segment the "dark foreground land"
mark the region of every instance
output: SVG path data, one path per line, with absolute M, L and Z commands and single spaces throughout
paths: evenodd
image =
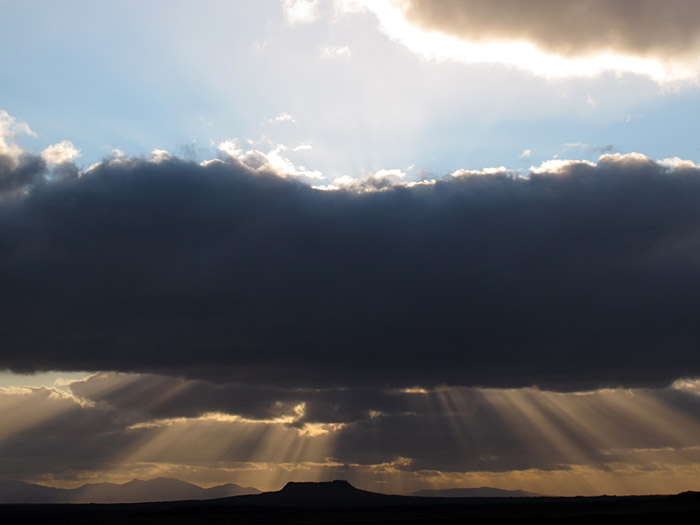
M 343 482 L 313 484 L 301 483 L 287 485 L 282 491 L 214 500 L 135 504 L 64 504 L 0 505 L 0 522 L 11 524 L 41 523 L 48 524 L 161 524 L 293 524 L 403 523 L 483 523 L 487 522 L 546 523 L 588 523 L 607 519 L 625 523 L 657 522 L 669 520 L 673 523 L 696 523 L 700 514 L 700 493 L 686 493 L 670 496 L 648 496 L 577 498 L 428 498 L 384 495 L 358 490 Z

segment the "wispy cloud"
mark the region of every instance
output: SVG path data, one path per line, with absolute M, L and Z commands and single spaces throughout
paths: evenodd
M 274 117 L 268 120 L 268 123 L 280 123 L 289 122 L 295 124 L 296 124 L 296 120 L 292 117 L 292 115 L 286 112 L 282 112 L 280 113 Z

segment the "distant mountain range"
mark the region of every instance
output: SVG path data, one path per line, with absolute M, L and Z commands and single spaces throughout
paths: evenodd
M 201 500 L 222 498 L 247 494 L 259 494 L 260 490 L 250 487 L 244 487 L 234 484 L 227 484 L 204 489 L 196 485 L 175 479 L 159 478 L 147 481 L 133 480 L 124 484 L 103 483 L 89 484 L 73 489 L 62 489 L 16 481 L 0 481 L 0 503 L 127 503 L 190 500 Z
M 526 497 L 535 495 L 522 491 L 509 491 L 484 487 L 472 489 L 453 489 L 445 491 L 423 491 L 409 495 L 390 495 L 366 491 L 356 488 L 346 481 L 337 480 L 330 482 L 289 482 L 282 490 L 252 495 L 247 495 L 219 500 L 215 503 L 223 505 L 266 507 L 305 507 L 309 508 L 348 507 L 358 508 L 363 507 L 415 506 L 451 504 L 457 500 L 453 498 L 485 498 Z
M 257 488 L 228 484 L 206 488 L 175 479 L 160 478 L 146 481 L 134 480 L 124 484 L 103 483 L 89 484 L 73 489 L 62 489 L 16 481 L 0 481 L 0 503 L 131 503 L 221 499 L 239 496 L 221 503 L 237 505 L 309 506 L 359 505 L 364 506 L 405 504 L 411 502 L 419 504 L 421 499 L 512 497 L 531 497 L 539 495 L 519 490 L 506 490 L 487 487 L 418 491 L 405 496 L 381 494 L 357 489 L 346 481 L 337 480 L 330 482 L 289 482 L 282 490 L 262 493 Z

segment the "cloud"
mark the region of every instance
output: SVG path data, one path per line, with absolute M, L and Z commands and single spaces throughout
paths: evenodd
M 700 70 L 700 10 L 694 2 L 682 0 L 661 3 L 650 0 L 625 0 L 613 2 L 602 0 L 568 0 L 556 2 L 545 0 L 522 2 L 515 0 L 425 0 L 387 1 L 345 0 L 342 4 L 344 12 L 370 11 L 378 17 L 381 30 L 416 53 L 431 59 L 460 61 L 467 63 L 502 63 L 549 77 L 593 75 L 606 71 L 630 72 L 648 76 L 660 82 L 696 81 Z
M 4 110 L 0 110 L 0 198 L 4 194 L 12 193 L 42 181 L 46 165 L 42 158 L 29 154 L 14 141 L 17 137 L 23 135 L 36 136 L 27 123 L 18 121 Z
M 0 110 L 0 156 L 4 156 L 16 160 L 23 152 L 22 148 L 18 145 L 14 143 L 14 139 L 21 135 L 37 136 L 30 128 L 26 122 L 18 121 L 4 110 Z
M 103 162 L 82 177 L 40 184 L 23 197 L 0 203 L 0 345 L 0 365 L 15 370 L 106 370 L 147 372 L 261 386 L 427 386 L 441 384 L 509 387 L 532 385 L 563 390 L 622 385 L 665 385 L 680 377 L 700 375 L 699 337 L 693 312 L 699 298 L 700 167 L 674 158 L 660 163 L 639 154 L 604 154 L 597 162 L 556 160 L 544 163 L 526 176 L 505 171 L 460 171 L 457 176 L 420 185 L 393 184 L 378 191 L 317 191 L 293 177 L 278 177 L 270 154 L 238 151 L 232 142 L 226 159 L 201 165 L 171 157 L 156 163 L 135 159 Z
M 304 167 L 295 165 L 285 154 L 287 147 L 283 145 L 279 144 L 269 152 L 265 153 L 256 149 L 244 151 L 238 147 L 236 139 L 223 142 L 219 144 L 218 149 L 247 168 L 257 172 L 261 172 L 274 173 L 281 177 L 298 177 L 306 179 L 315 180 L 324 178 L 321 172 Z
M 281 112 L 283 113 L 280 113 L 276 116 L 268 121 L 270 123 L 275 123 L 290 122 L 296 124 L 296 121 L 289 113 L 285 112 Z
M 320 0 L 281 0 L 285 18 L 288 24 L 293 25 L 309 23 L 318 19 L 319 16 Z
M 163 149 L 155 149 L 151 151 L 151 158 L 148 160 L 151 162 L 157 163 L 165 161 L 169 159 L 170 155 L 168 151 Z M 115 152 L 113 160 L 118 160 L 123 157 Z
M 570 149 L 579 148 L 587 153 L 595 153 L 600 154 L 611 153 L 615 151 L 615 146 L 611 144 L 606 145 L 602 146 L 593 146 L 580 142 L 575 143 L 565 143 L 564 146 L 566 149 Z
M 695 2 L 684 0 L 671 0 L 661 4 L 653 0 L 620 0 L 613 2 L 602 0 L 565 0 L 561 1 L 537 0 L 526 2 L 515 0 L 409 0 L 400 3 L 403 12 L 409 21 L 429 30 L 439 31 L 472 41 L 522 41 L 530 43 L 547 52 L 564 56 L 585 56 L 593 54 L 614 53 L 643 57 L 650 56 L 671 59 L 681 56 L 696 59 L 700 44 L 700 10 Z
M 325 185 L 315 186 L 315 188 L 325 190 L 335 190 L 344 189 L 359 193 L 364 192 L 373 192 L 385 190 L 397 186 L 409 186 L 412 184 L 402 182 L 406 174 L 398 169 L 382 169 L 363 177 L 356 178 L 348 176 L 344 176 L 334 179 L 330 185 Z
M 451 178 L 464 178 L 484 176 L 501 176 L 509 178 L 516 177 L 520 177 L 519 173 L 508 169 L 503 166 L 493 168 L 487 168 L 480 170 L 459 169 L 451 173 Z
M 338 47 L 336 46 L 326 46 L 320 48 L 320 54 L 321 58 L 325 59 L 344 58 L 350 58 L 352 54 L 351 49 L 347 46 Z
M 42 151 L 41 156 L 49 167 L 53 167 L 67 163 L 71 163 L 81 155 L 80 150 L 74 146 L 72 142 L 65 140 L 49 146 Z
M 46 170 L 46 165 L 41 157 L 28 154 L 22 154 L 17 156 L 0 154 L 0 197 L 6 194 L 14 193 L 18 190 L 41 183 Z
M 523 159 L 522 160 L 530 158 L 532 155 L 532 150 L 528 149 L 526 149 L 520 154 L 519 159 Z
M 698 381 L 685 380 L 663 389 L 612 389 L 587 392 L 557 393 L 528 388 L 507 390 L 470 388 L 393 389 L 359 386 L 349 389 L 291 389 L 226 385 L 161 376 L 103 373 L 66 384 L 67 391 L 44 387 L 0 389 L 0 415 L 5 424 L 0 429 L 0 479 L 24 478 L 51 484 L 95 480 L 104 476 L 123 483 L 136 475 L 152 477 L 176 472 L 186 480 L 210 483 L 226 472 L 228 481 L 245 481 L 264 489 L 276 489 L 299 469 L 318 480 L 347 477 L 360 486 L 375 490 L 413 486 L 469 484 L 470 476 L 490 478 L 491 485 L 518 482 L 533 490 L 533 483 L 547 483 L 537 491 L 552 494 L 604 491 L 602 485 L 591 480 L 603 480 L 605 472 L 618 478 L 604 487 L 607 493 L 625 493 L 643 472 L 669 477 L 678 468 L 685 472 L 671 486 L 640 484 L 642 493 L 660 486 L 670 491 L 696 487 L 700 469 L 699 436 L 700 399 Z M 390 474 L 395 478 L 390 485 L 378 484 L 388 478 L 377 473 Z

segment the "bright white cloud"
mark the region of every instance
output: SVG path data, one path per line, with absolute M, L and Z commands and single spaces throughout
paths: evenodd
M 583 165 L 591 167 L 596 167 L 595 163 L 585 160 L 574 160 L 552 159 L 543 162 L 538 166 L 531 166 L 529 171 L 533 174 L 552 174 L 563 173 L 570 167 L 576 165 Z
M 0 155 L 9 156 L 15 160 L 25 151 L 19 146 L 13 142 L 19 135 L 27 135 L 36 137 L 36 133 L 32 131 L 26 122 L 18 121 L 4 110 L 0 110 Z
M 399 169 L 381 169 L 372 176 L 377 179 L 392 180 L 397 180 L 405 178 L 405 173 Z
M 41 155 L 47 165 L 51 167 L 72 162 L 81 155 L 80 149 L 73 145 L 71 141 L 65 140 L 49 146 L 42 151 Z
M 669 158 L 663 159 L 658 163 L 661 165 L 673 169 L 696 169 L 700 166 L 694 162 L 690 160 L 682 159 L 678 157 Z
M 298 177 L 315 180 L 319 180 L 324 178 L 323 174 L 319 171 L 307 169 L 306 167 L 295 165 L 285 154 L 288 148 L 280 144 L 267 153 L 261 151 L 256 149 L 244 150 L 239 147 L 235 139 L 221 142 L 217 148 L 250 169 L 259 172 L 271 172 L 283 177 Z
M 504 165 L 499 167 L 491 167 L 480 170 L 459 169 L 451 173 L 451 177 L 456 178 L 480 176 L 507 175 L 505 176 L 520 176 L 518 172 L 507 169 Z
M 530 173 L 538 175 L 542 174 L 555 175 L 567 172 L 573 167 L 577 166 L 594 168 L 601 165 L 636 167 L 641 168 L 658 165 L 666 168 L 671 171 L 687 169 L 695 169 L 699 166 L 692 161 L 683 159 L 676 157 L 655 161 L 649 157 L 643 154 L 635 152 L 625 154 L 617 153 L 609 153 L 601 155 L 595 163 L 587 160 L 576 160 L 554 159 L 545 161 L 539 166 L 530 166 Z M 578 146 L 578 144 L 574 144 L 571 146 Z
M 353 177 L 346 175 L 333 179 L 331 184 L 313 186 L 317 189 L 328 191 L 345 189 L 361 193 L 386 190 L 396 186 L 412 186 L 417 183 L 403 181 L 406 175 L 401 169 L 382 169 L 363 177 Z
M 161 162 L 170 158 L 169 152 L 163 149 L 154 149 L 151 153 L 152 157 L 149 160 L 156 163 Z
M 319 0 L 283 0 L 282 4 L 286 21 L 291 25 L 307 23 L 315 21 L 319 16 Z

